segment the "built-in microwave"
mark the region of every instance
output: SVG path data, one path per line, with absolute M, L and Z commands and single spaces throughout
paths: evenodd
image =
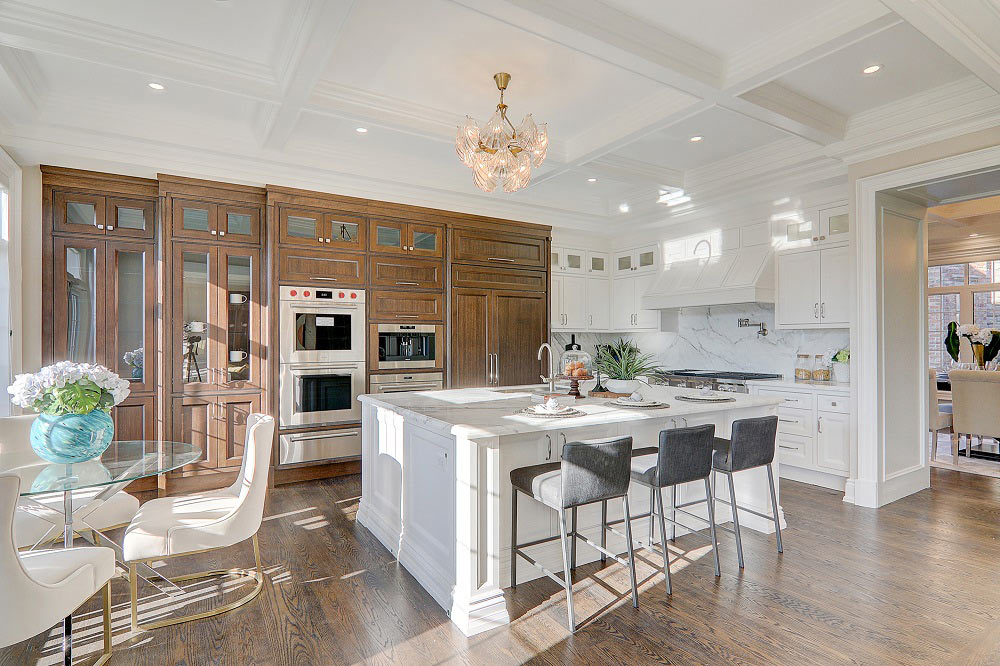
M 377 370 L 400 369 L 438 368 L 442 366 L 440 357 L 443 343 L 443 327 L 434 325 L 412 324 L 377 324 L 378 350 Z

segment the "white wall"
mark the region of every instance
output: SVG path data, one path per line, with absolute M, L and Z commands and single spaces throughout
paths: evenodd
M 42 221 L 41 204 L 41 172 L 37 164 L 22 168 L 21 262 L 21 355 L 22 372 L 35 371 L 41 367 L 41 305 L 42 301 L 41 284 L 42 279 L 41 238 Z

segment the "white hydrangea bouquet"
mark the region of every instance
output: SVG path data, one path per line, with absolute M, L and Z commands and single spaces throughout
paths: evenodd
M 71 414 L 86 414 L 96 410 L 110 412 L 112 407 L 124 401 L 130 393 L 129 382 L 104 366 L 92 364 L 63 361 L 43 368 L 37 372 L 17 375 L 14 382 L 8 389 L 14 404 L 44 414 L 55 416 Z
M 143 375 L 144 361 L 144 348 L 140 347 L 132 351 L 125 352 L 123 356 L 123 361 L 132 368 L 132 377 L 134 378 L 141 379 Z
M 977 364 L 981 367 L 990 362 L 1000 353 L 1000 332 L 986 327 L 980 327 L 974 324 L 959 324 L 953 321 L 949 323 L 945 340 L 946 349 L 953 360 L 957 362 L 960 354 L 960 339 L 964 337 L 968 340 L 972 348 Z

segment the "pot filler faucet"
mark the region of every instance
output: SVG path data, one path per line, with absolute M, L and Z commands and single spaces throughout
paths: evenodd
M 553 354 L 552 348 L 549 343 L 546 342 L 541 344 L 538 350 L 537 359 L 541 361 L 543 350 L 548 350 L 548 367 L 550 375 L 548 378 L 543 375 L 540 375 L 541 380 L 549 384 L 549 393 L 555 393 L 555 376 Z

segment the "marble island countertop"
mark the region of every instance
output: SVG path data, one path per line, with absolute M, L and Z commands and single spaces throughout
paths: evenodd
M 664 386 L 643 387 L 642 393 L 645 398 L 666 403 L 669 407 L 654 409 L 619 408 L 606 398 L 585 398 L 571 402 L 561 401 L 585 412 L 583 416 L 564 418 L 536 417 L 515 413 L 538 402 L 532 400 L 532 394 L 547 391 L 547 385 L 532 385 L 523 387 L 478 388 L 363 395 L 358 398 L 364 403 L 384 407 L 420 422 L 436 430 L 442 430 L 471 439 L 506 436 L 551 430 L 560 430 L 612 423 L 681 417 L 746 408 L 776 406 L 782 402 L 782 398 L 755 396 L 744 394 L 720 394 L 734 397 L 735 401 L 715 403 L 694 403 L 675 400 L 677 395 L 698 395 L 699 390 Z

